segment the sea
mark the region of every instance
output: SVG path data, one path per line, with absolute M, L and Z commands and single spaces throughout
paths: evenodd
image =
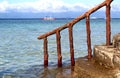
M 0 19 L 0 78 L 40 78 L 41 73 L 39 72 L 44 71 L 44 59 L 43 44 L 43 40 L 38 40 L 37 37 L 47 32 L 51 31 L 56 28 L 62 26 L 67 23 L 71 21 L 72 19 L 67 18 L 63 18 L 54 20 L 42 20 L 38 18 L 34 19 L 25 19 L 17 18 L 15 19 L 12 18 L 8 19 Z M 86 26 L 84 18 L 83 20 L 82 20 L 74 25 L 73 30 L 73 34 L 75 59 L 79 57 L 83 57 L 87 55 L 86 30 Z M 105 44 L 106 40 L 106 20 L 103 18 L 98 18 L 100 19 L 95 18 L 90 20 L 91 32 L 91 38 L 92 50 L 94 47 L 94 45 L 98 45 Z M 70 64 L 70 54 L 68 29 L 65 29 L 60 32 L 61 36 L 61 44 L 62 56 L 62 60 L 63 66 L 71 65 Z M 47 66 L 51 68 L 53 67 L 57 68 L 57 51 L 56 40 L 56 36 L 55 34 L 48 37 L 48 42 L 49 66 Z M 111 41 L 114 34 L 120 33 L 120 19 L 118 18 L 112 18 L 111 21 Z

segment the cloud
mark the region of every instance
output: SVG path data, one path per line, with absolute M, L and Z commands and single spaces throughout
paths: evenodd
M 53 1 L 49 0 L 37 0 L 39 1 L 31 2 L 17 3 L 16 5 L 15 3 L 13 4 L 14 3 L 11 4 L 6 1 L 1 2 L 0 5 L 0 12 L 11 12 L 9 11 L 18 12 L 31 12 L 35 13 L 42 12 L 60 12 L 75 11 L 81 11 L 89 8 L 89 7 L 83 4 L 79 3 L 72 4 L 66 3 L 65 3 L 61 0 L 51 0 Z
M 85 5 L 82 3 L 73 3 L 75 4 L 66 3 L 61 0 L 51 0 L 53 1 L 49 0 L 40 0 L 33 2 L 29 2 L 15 3 L 11 3 L 7 2 L 7 0 L 0 2 L 0 13 L 5 13 L 10 12 L 8 13 L 15 12 L 23 12 L 21 13 L 28 12 L 34 13 L 47 12 L 55 12 L 53 13 L 60 12 L 80 12 L 85 11 L 91 8 L 92 7 L 94 6 L 92 5 L 93 6 L 89 5 Z M 112 4 L 112 11 L 120 11 L 120 9 L 119 5 L 115 4 Z M 103 11 L 106 10 L 104 9 L 106 8 L 103 8 L 99 10 Z
M 4 1 L 0 3 L 0 12 L 6 12 L 6 11 L 9 6 L 8 2 L 6 1 Z
M 112 4 L 111 10 L 114 12 L 120 12 L 120 4 Z

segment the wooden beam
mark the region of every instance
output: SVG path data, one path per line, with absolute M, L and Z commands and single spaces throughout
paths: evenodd
M 62 67 L 62 61 L 61 48 L 61 42 L 60 38 L 61 40 L 60 31 L 57 31 L 56 34 L 57 47 L 58 57 L 58 67 Z
M 71 66 L 74 66 L 75 64 L 74 55 L 74 51 L 73 38 L 73 29 L 71 25 L 68 29 L 69 31 L 69 37 L 70 49 L 71 62 Z
M 48 53 L 47 42 L 47 38 L 48 37 L 44 38 L 44 67 L 47 67 L 48 65 Z
M 92 58 L 92 54 L 91 43 L 91 36 L 90 23 L 90 17 L 88 15 L 86 18 L 86 27 L 87 37 L 87 41 L 88 53 L 88 59 Z
M 110 5 L 106 5 L 106 44 L 108 47 L 111 43 L 111 30 L 110 21 L 111 21 L 110 18 L 111 20 L 110 13 Z

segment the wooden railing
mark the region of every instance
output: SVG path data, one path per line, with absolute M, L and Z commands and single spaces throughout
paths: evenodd
M 48 40 L 47 42 L 47 37 L 51 35 L 56 34 L 57 51 L 58 55 L 58 67 L 61 67 L 62 66 L 62 62 L 61 47 L 61 37 L 60 32 L 65 29 L 68 28 L 69 34 L 70 51 L 71 61 L 71 66 L 74 66 L 75 64 L 74 56 L 74 52 L 73 37 L 73 28 L 74 24 L 75 24 L 81 20 L 85 18 L 86 18 L 86 25 L 87 39 L 88 55 L 88 59 L 91 59 L 92 57 L 91 41 L 91 37 L 90 22 L 90 15 L 94 12 L 103 7 L 106 6 L 106 45 L 110 45 L 111 41 L 111 34 L 110 19 L 110 7 L 111 9 L 110 5 L 113 0 L 105 0 L 105 1 L 91 9 L 86 12 L 82 15 L 77 17 L 77 18 L 74 19 L 70 22 L 62 26 L 57 28 L 52 31 L 51 31 L 39 36 L 38 39 L 43 39 L 44 41 L 44 67 L 47 67 L 48 65 L 48 49 L 47 44 Z

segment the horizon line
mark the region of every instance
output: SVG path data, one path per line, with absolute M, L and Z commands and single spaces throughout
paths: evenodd
M 8 19 L 15 20 L 25 20 L 29 19 L 34 20 L 43 20 L 43 18 L 0 18 L 0 20 L 10 20 Z M 63 19 L 74 19 L 76 18 L 70 17 L 63 17 L 65 18 L 61 17 L 63 18 L 55 18 L 56 20 Z M 91 17 L 91 19 L 106 19 L 104 18 L 96 18 L 98 17 L 94 18 Z M 113 17 L 113 18 L 110 19 L 120 19 L 120 17 L 116 18 Z

